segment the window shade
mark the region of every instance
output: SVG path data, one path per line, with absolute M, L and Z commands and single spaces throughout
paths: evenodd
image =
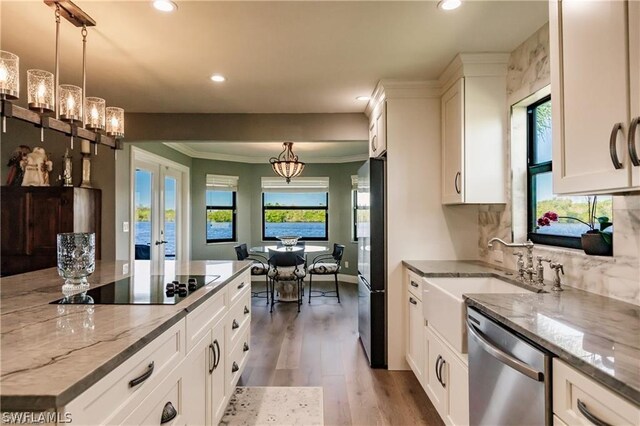
M 296 192 L 300 193 L 317 192 L 329 192 L 329 177 L 316 177 L 294 178 L 288 185 L 284 178 L 268 177 L 262 177 L 262 192 Z
M 218 175 L 206 174 L 206 185 L 208 190 L 221 191 L 237 191 L 238 187 L 238 182 L 239 178 L 236 176 L 230 176 Z

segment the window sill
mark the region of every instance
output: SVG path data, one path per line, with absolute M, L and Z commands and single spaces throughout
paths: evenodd
M 562 247 L 540 244 L 535 244 L 535 249 L 553 254 L 566 255 L 580 257 L 597 260 L 612 261 L 615 259 L 615 256 L 607 256 L 589 255 L 585 253 L 582 249 L 578 249 Z
M 236 244 L 237 246 L 238 242 L 239 241 L 222 241 L 218 242 L 207 242 L 206 244 L 207 246 L 214 245 L 219 245 Z

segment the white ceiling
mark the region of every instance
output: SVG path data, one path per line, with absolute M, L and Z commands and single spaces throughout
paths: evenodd
M 370 95 L 379 79 L 435 79 L 458 52 L 510 52 L 547 21 L 547 1 L 466 1 L 460 9 L 450 12 L 439 11 L 434 1 L 412 2 L 322 2 L 177 1 L 179 11 L 166 15 L 153 9 L 150 1 L 123 1 L 107 2 L 74 0 L 99 23 L 90 30 L 88 40 L 88 95 L 105 97 L 109 105 L 123 106 L 128 112 L 291 113 L 314 112 L 363 112 L 366 102 L 354 100 L 357 95 Z M 26 97 L 26 69 L 31 68 L 54 70 L 54 11 L 40 1 L 4 1 L 0 2 L 1 33 L 0 45 L 21 57 L 22 98 Z M 78 29 L 63 21 L 61 39 L 61 83 L 81 84 L 81 37 Z M 216 85 L 208 79 L 212 73 L 222 73 L 229 80 Z
M 197 158 L 250 163 L 267 163 L 271 157 L 276 157 L 283 149 L 282 142 L 221 142 L 165 142 L 165 144 L 191 157 Z M 344 141 L 340 142 L 295 142 L 293 146 L 294 154 L 298 155 L 300 161 L 308 163 L 341 163 L 366 160 L 368 156 L 368 145 L 366 141 Z

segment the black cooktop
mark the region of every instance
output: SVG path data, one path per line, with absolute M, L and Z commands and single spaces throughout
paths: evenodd
M 84 293 L 77 294 L 54 301 L 50 304 L 109 304 L 132 305 L 175 305 L 194 292 L 219 278 L 219 275 L 213 275 L 167 276 L 158 275 L 143 277 L 130 277 L 97 287 L 91 288 Z

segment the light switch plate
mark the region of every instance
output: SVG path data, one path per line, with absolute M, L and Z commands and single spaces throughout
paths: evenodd
M 126 263 L 124 265 L 123 263 L 122 270 L 122 274 L 126 274 L 125 275 L 129 273 L 129 265 L 130 264 Z
M 348 269 L 349 267 L 349 262 L 347 261 L 345 261 L 345 268 Z
M 127 233 L 128 231 L 129 233 L 129 223 L 128 221 L 124 221 L 122 227 L 123 232 Z

